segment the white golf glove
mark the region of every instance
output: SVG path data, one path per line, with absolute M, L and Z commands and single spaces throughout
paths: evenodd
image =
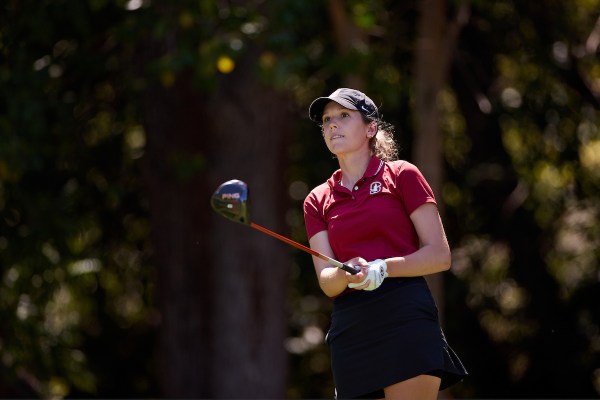
M 348 286 L 350 288 L 355 288 L 360 286 L 364 284 L 370 279 L 370 282 L 368 286 L 362 289 L 370 291 L 377 289 L 388 275 L 387 270 L 387 265 L 384 260 L 378 259 L 368 263 L 369 266 L 367 274 L 365 278 L 362 282 L 356 283 L 349 283 Z

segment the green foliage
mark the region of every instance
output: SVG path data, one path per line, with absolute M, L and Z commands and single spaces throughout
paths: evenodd
M 505 1 L 473 3 L 473 19 L 479 21 L 474 31 L 467 31 L 470 42 L 462 49 L 484 55 L 469 68 L 485 68 L 492 76 L 467 79 L 458 82 L 477 87 L 471 95 L 482 105 L 486 95 L 494 108 L 470 115 L 467 125 L 454 123 L 454 107 L 447 107 L 446 140 L 450 177 L 443 190 L 450 218 L 466 221 L 450 231 L 461 240 L 454 246 L 454 272 L 466 284 L 459 296 L 466 296 L 467 307 L 474 313 L 490 344 L 482 344 L 479 351 L 488 351 L 492 360 L 496 351 L 503 360 L 509 388 L 492 393 L 497 396 L 594 396 L 600 389 L 598 379 L 579 378 L 580 374 L 591 377 L 600 355 L 593 349 L 599 327 L 598 315 L 580 302 L 591 304 L 598 301 L 591 288 L 597 287 L 599 236 L 593 222 L 597 216 L 598 190 L 589 190 L 593 174 L 584 165 L 594 163 L 591 149 L 598 137 L 596 126 L 599 108 L 595 73 L 598 48 L 583 50 L 598 16 L 598 2 L 550 2 L 541 10 L 536 6 Z M 447 313 L 458 318 L 451 326 L 458 332 L 468 318 L 455 316 L 450 306 Z M 568 380 L 570 384 L 555 383 L 545 387 L 537 385 L 541 375 L 553 381 Z M 459 103 L 465 108 L 465 88 L 455 85 Z M 485 384 L 479 372 L 475 370 L 473 385 Z M 560 38 L 541 27 L 559 27 Z M 543 358 L 542 352 L 552 347 L 552 360 Z M 496 54 L 486 54 L 483 47 L 493 48 Z M 473 393 L 491 393 L 479 386 Z M 481 132 L 469 131 L 470 126 L 480 126 Z M 488 145 L 481 142 L 481 135 L 487 136 Z M 473 359 L 475 368 L 484 366 Z M 459 148 L 451 148 L 458 141 Z
M 152 310 L 152 273 L 147 261 L 147 237 L 149 232 L 138 175 L 129 145 L 123 140 L 130 118 L 125 105 L 123 113 L 119 83 L 115 62 L 118 51 L 110 27 L 123 16 L 123 11 L 106 2 L 93 2 L 94 12 L 105 13 L 103 20 L 89 10 L 84 2 L 48 2 L 11 3 L 3 12 L 1 82 L 2 108 L 0 139 L 0 234 L 1 294 L 0 314 L 5 322 L 0 332 L 3 377 L 1 386 L 9 388 L 17 381 L 27 382 L 29 392 L 9 391 L 4 395 L 58 397 L 81 393 L 94 394 L 102 384 L 92 369 L 100 366 L 87 348 L 90 340 L 105 333 L 105 314 L 126 328 L 141 324 L 148 333 L 154 328 L 144 319 Z

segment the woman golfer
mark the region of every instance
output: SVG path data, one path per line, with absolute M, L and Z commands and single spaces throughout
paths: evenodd
M 448 270 L 451 262 L 449 247 L 432 190 L 416 166 L 406 161 L 397 160 L 397 150 L 393 137 L 393 127 L 380 119 L 377 108 L 371 99 L 356 89 L 340 88 L 327 97 L 316 98 L 309 107 L 310 118 L 322 126 L 322 134 L 327 147 L 337 158 L 340 168 L 324 183 L 313 189 L 304 201 L 305 222 L 311 248 L 353 266 L 360 266 L 361 272 L 353 275 L 337 268 L 318 258 L 313 259 L 320 287 L 326 295 L 333 298 L 331 326 L 326 339 L 329 345 L 337 398 L 436 399 L 438 391 L 460 381 L 468 373 L 446 341 L 439 322 L 437 308 L 423 276 Z

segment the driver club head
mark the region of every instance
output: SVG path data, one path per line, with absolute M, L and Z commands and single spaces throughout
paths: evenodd
M 248 199 L 248 189 L 247 184 L 240 180 L 235 179 L 222 183 L 214 193 L 211 198 L 211 206 L 217 213 L 230 220 L 248 225 L 250 225 Z

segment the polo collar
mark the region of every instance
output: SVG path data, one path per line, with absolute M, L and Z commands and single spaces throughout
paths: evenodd
M 363 178 L 372 177 L 373 177 L 378 174 L 382 167 L 383 167 L 384 161 L 379 159 L 377 156 L 373 155 L 365 172 Z

